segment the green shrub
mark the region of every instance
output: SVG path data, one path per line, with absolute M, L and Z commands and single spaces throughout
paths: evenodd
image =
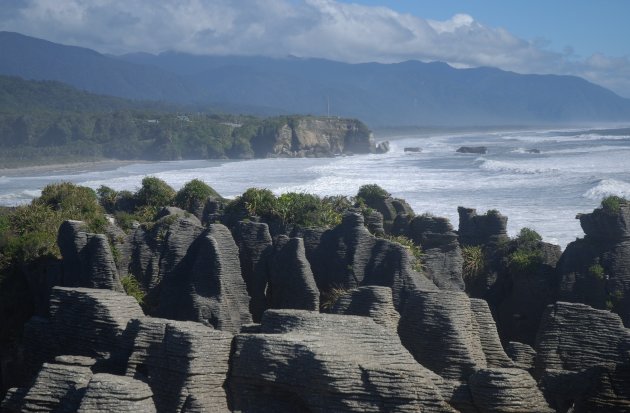
M 519 248 L 532 249 L 536 249 L 540 241 L 542 241 L 542 237 L 535 230 L 525 227 L 520 230 L 520 232 L 516 238 L 516 242 Z
M 481 274 L 484 270 L 485 266 L 485 255 L 481 246 L 462 246 L 462 254 L 464 262 L 463 265 L 463 275 L 465 279 L 471 279 L 475 278 Z
M 540 264 L 542 263 L 542 256 L 540 251 L 520 248 L 509 255 L 508 260 L 509 269 L 518 274 L 525 274 L 535 272 Z
M 412 263 L 412 268 L 416 271 L 421 272 L 424 270 L 422 261 L 423 257 L 423 253 L 421 247 L 415 244 L 412 240 L 405 236 L 401 235 L 396 236 L 390 235 L 386 235 L 384 238 L 389 240 L 400 244 L 405 247 L 409 249 L 414 259 Z
M 146 294 L 142 289 L 139 283 L 135 277 L 129 274 L 121 278 L 121 283 L 127 295 L 134 297 L 140 305 L 143 305 Z
M 605 271 L 603 267 L 600 263 L 595 263 L 588 268 L 588 274 L 592 276 L 599 280 L 603 280 L 605 276 Z
M 102 184 L 96 191 L 101 205 L 107 212 L 112 213 L 116 210 L 116 203 L 118 196 L 118 192 L 111 188 Z
M 270 190 L 258 188 L 248 188 L 241 196 L 238 200 L 245 208 L 250 216 L 271 217 L 274 215 L 276 207 L 276 197 Z
M 219 194 L 211 187 L 199 179 L 194 179 L 187 183 L 176 193 L 174 202 L 177 207 L 191 211 L 210 197 L 217 198 L 221 198 Z
M 157 207 L 157 208 L 171 205 L 176 194 L 174 190 L 164 181 L 156 177 L 146 177 L 142 180 L 141 187 L 136 194 L 135 197 L 139 206 L 146 206 Z
M 335 199 L 323 200 L 315 195 L 303 193 L 286 193 L 281 195 L 276 199 L 275 214 L 281 219 L 284 224 L 293 224 L 308 227 L 329 227 L 337 225 L 341 222 L 341 213 L 337 210 L 340 206 Z
M 360 187 L 356 197 L 363 200 L 368 203 L 382 199 L 391 196 L 391 194 L 377 184 L 367 184 Z
M 613 215 L 617 215 L 620 211 L 622 202 L 623 203 L 627 201 L 624 198 L 617 196 L 612 195 L 605 198 L 601 201 L 601 205 L 603 210 L 607 213 Z

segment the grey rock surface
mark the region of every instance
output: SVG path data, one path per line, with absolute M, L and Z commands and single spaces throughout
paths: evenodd
M 611 211 L 605 208 L 597 208 L 591 213 L 577 215 L 586 236 L 569 244 L 565 250 L 558 264 L 559 282 L 559 299 L 563 301 L 579 302 L 601 309 L 611 309 L 620 315 L 626 327 L 630 327 L 630 202 L 621 200 L 617 211 Z
M 416 290 L 410 294 L 402 312 L 398 331 L 402 342 L 419 363 L 448 380 L 466 383 L 469 376 L 480 368 L 512 366 L 512 362 L 503 351 L 491 316 L 486 305 L 479 300 L 470 300 L 465 293 L 445 290 L 431 291 Z
M 454 411 L 445 402 L 434 382 L 438 377 L 415 362 L 391 331 L 378 325 L 368 317 L 343 316 L 296 310 L 267 310 L 262 317 L 261 334 L 240 334 L 235 337 L 229 388 L 234 398 L 234 409 L 243 412 L 349 411 L 382 412 Z
M 50 363 L 44 363 L 29 389 L 22 389 L 21 395 L 15 392 L 7 397 L 1 408 L 11 412 L 43 412 L 47 411 L 64 412 L 75 412 L 79 406 L 83 393 L 93 375 L 90 367 Z
M 63 259 L 62 263 L 63 273 L 63 286 L 72 287 L 102 288 L 122 292 L 123 290 L 110 246 L 106 236 L 102 234 L 90 234 L 86 232 L 84 223 L 80 221 L 64 221 L 58 231 L 58 243 Z
M 267 224 L 249 221 L 239 221 L 233 229 L 233 233 L 235 241 L 239 249 L 239 255 L 242 274 L 246 284 L 248 293 L 251 298 L 250 303 L 250 312 L 254 321 L 259 322 L 267 305 L 265 293 L 269 277 L 267 268 L 268 264 L 267 260 L 273 249 L 272 239 Z
M 300 234 L 303 238 L 307 257 L 312 269 L 318 289 L 324 294 L 334 288 L 343 288 L 352 289 L 360 286 L 375 285 L 391 287 L 396 308 L 399 312 L 407 292 L 416 289 L 437 289 L 436 285 L 411 267 L 415 259 L 407 248 L 395 242 L 375 237 L 365 228 L 362 214 L 350 213 L 344 216 L 341 224 L 331 230 L 305 230 Z
M 127 335 L 133 342 L 133 350 L 128 360 L 126 375 L 148 383 L 154 395 L 155 406 L 159 412 L 186 411 L 222 412 L 228 411 L 226 394 L 224 387 L 227 375 L 232 335 L 194 322 L 177 321 L 146 317 L 131 321 L 127 330 Z
M 514 368 L 496 368 L 492 369 L 481 369 L 470 376 L 469 383 L 473 399 L 478 409 L 483 412 L 528 412 L 551 413 L 555 411 L 550 408 L 531 375 L 522 369 Z
M 31 369 L 36 371 L 43 362 L 52 360 L 60 355 L 84 356 L 93 358 L 112 368 L 119 367 L 121 362 L 119 358 L 126 350 L 123 334 L 129 320 L 145 316 L 135 298 L 111 290 L 80 288 L 53 287 L 50 303 L 50 318 L 33 317 L 25 327 L 25 348 Z
M 423 215 L 414 217 L 410 222 L 408 231 L 410 239 L 422 248 L 423 254 L 422 259 L 426 275 L 441 289 L 457 290 L 463 291 L 465 287 L 462 275 L 463 260 L 457 234 L 450 223 L 446 218 Z
M 400 315 L 395 309 L 391 289 L 387 287 L 375 286 L 363 286 L 349 291 L 337 299 L 330 312 L 336 314 L 353 315 L 369 317 L 373 319 L 376 323 L 393 331 L 397 331 Z
M 627 386 L 617 387 L 618 383 L 623 383 L 628 376 L 627 366 L 630 362 L 630 331 L 624 327 L 618 315 L 604 310 L 598 310 L 583 304 L 559 302 L 549 306 L 543 318 L 537 339 L 535 373 L 550 404 L 559 411 L 565 411 L 573 406 L 576 412 L 601 411 L 606 406 L 618 406 L 613 411 L 624 411 L 620 406 L 627 405 Z
M 480 245 L 500 242 L 508 240 L 507 229 L 507 218 L 496 211 L 489 211 L 483 215 L 478 215 L 476 210 L 471 208 L 458 207 L 459 221 L 459 240 L 461 245 Z
M 283 309 L 319 310 L 319 297 L 320 293 L 315 282 L 311 268 L 305 254 L 304 244 L 302 238 L 289 238 L 285 236 L 279 236 L 276 240 L 274 251 L 270 264 L 269 273 L 269 286 L 267 295 L 270 308 Z
M 103 373 L 99 373 L 94 375 L 88 385 L 77 412 L 80 413 L 99 413 L 103 412 L 120 413 L 136 412 L 139 413 L 155 413 L 156 409 L 153 403 L 151 390 L 146 383 L 123 376 L 119 376 Z
M 530 346 L 526 344 L 518 342 L 509 342 L 506 348 L 506 352 L 510 358 L 514 361 L 516 367 L 526 370 L 531 371 L 533 370 L 535 363 L 536 355 L 536 351 Z

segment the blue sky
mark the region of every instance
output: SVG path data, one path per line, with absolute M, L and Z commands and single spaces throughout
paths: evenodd
M 154 53 L 170 50 L 199 54 L 294 56 L 323 58 L 353 63 L 370 62 L 394 63 L 407 60 L 442 61 L 459 68 L 489 66 L 521 73 L 576 75 L 608 88 L 630 99 L 630 22 L 630 0 L 380 0 L 38 0 L 0 0 L 0 30 L 14 31 L 60 43 L 91 48 L 104 53 L 120 54 L 140 51 Z

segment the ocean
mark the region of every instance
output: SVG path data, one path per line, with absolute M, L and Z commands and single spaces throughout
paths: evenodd
M 106 170 L 73 170 L 48 168 L 26 173 L 0 172 L 0 205 L 13 206 L 30 202 L 47 183 L 66 181 L 95 188 L 105 184 L 117 190 L 137 190 L 144 176 L 158 176 L 176 189 L 194 178 L 202 179 L 225 197 L 235 197 L 250 187 L 269 188 L 277 194 L 290 191 L 314 193 L 320 195 L 354 195 L 360 186 L 367 183 L 377 183 L 397 197 L 406 199 L 416 212 L 448 217 L 456 229 L 458 224 L 457 206 L 476 208 L 479 214 L 493 208 L 508 216 L 508 232 L 514 236 L 523 226 L 539 231 L 545 241 L 564 246 L 584 234 L 575 215 L 592 211 L 606 195 L 616 195 L 630 198 L 630 130 L 618 129 L 603 130 L 569 129 L 458 133 L 431 135 L 427 133 L 402 133 L 395 136 L 377 136 L 377 140 L 390 139 L 391 151 L 381 155 L 359 155 L 330 158 L 264 159 L 241 161 L 198 160 L 130 164 Z M 455 151 L 461 146 L 487 146 L 487 154 L 462 154 Z M 418 153 L 404 151 L 404 147 L 419 147 L 423 150 Z

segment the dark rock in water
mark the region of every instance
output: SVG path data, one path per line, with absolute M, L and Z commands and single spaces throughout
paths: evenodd
M 234 410 L 246 412 L 308 412 L 319 411 L 406 412 L 424 411 L 431 412 L 452 412 L 452 408 L 445 402 L 435 381 L 442 382 L 436 375 L 420 365 L 405 351 L 396 335 L 367 317 L 345 316 L 295 310 L 267 310 L 262 318 L 261 334 L 240 334 L 235 337 L 229 384 Z
M 152 393 L 149 387 L 146 383 L 126 377 L 102 373 L 94 375 L 86 389 L 77 413 L 99 413 L 103 412 L 122 413 L 132 412 L 143 413 L 152 413 L 156 412 L 155 406 L 152 399 Z
M 472 303 L 464 292 L 440 290 L 436 291 L 413 291 L 407 298 L 400 320 L 398 332 L 404 345 L 418 362 L 435 372 L 445 379 L 455 381 L 466 382 L 471 374 L 481 368 L 512 367 L 512 362 L 503 351 L 490 314 L 486 306 L 484 310 L 480 301 Z
M 63 271 L 63 285 L 69 287 L 103 288 L 122 292 L 123 290 L 110 246 L 106 236 L 102 234 L 88 234 L 85 230 L 85 224 L 80 221 L 64 221 L 60 227 L 58 234 L 58 243 L 63 259 L 62 263 Z
M 506 348 L 506 352 L 510 358 L 514 361 L 516 367 L 526 370 L 531 372 L 534 368 L 536 355 L 536 351 L 530 346 L 526 344 L 518 342 L 509 342 Z
M 418 147 L 405 147 L 404 149 L 404 153 L 405 152 L 417 153 L 422 152 L 422 148 Z
M 394 307 L 392 293 L 391 289 L 387 287 L 373 286 L 364 286 L 350 291 L 338 298 L 331 309 L 331 313 L 337 314 L 362 316 L 371 317 L 376 323 L 393 331 L 397 331 L 400 316 Z
M 626 327 L 630 327 L 630 203 L 621 200 L 617 212 L 601 208 L 595 209 L 591 214 L 580 214 L 578 217 L 586 236 L 569 244 L 565 250 L 558 264 L 559 284 L 559 299 L 564 301 L 581 302 L 600 309 L 610 309 L 620 315 Z
M 269 286 L 267 295 L 270 308 L 283 309 L 319 310 L 319 294 L 310 265 L 306 257 L 303 240 L 299 238 L 289 238 L 285 236 L 279 236 L 276 241 L 275 250 L 270 264 L 269 279 Z
M 533 154 L 539 154 L 542 152 L 538 149 L 529 149 L 525 151 L 528 153 Z
M 422 259 L 426 276 L 432 280 L 440 289 L 458 290 L 463 291 L 465 287 L 462 275 L 463 260 L 458 238 L 449 221 L 445 218 L 422 215 L 413 218 L 409 226 L 409 236 L 415 244 L 421 246 L 423 253 Z
M 459 153 L 472 154 L 487 154 L 488 150 L 487 147 L 483 146 L 462 146 L 455 151 Z
M 493 369 L 481 369 L 471 375 L 469 381 L 471 393 L 476 406 L 483 412 L 546 412 L 551 413 L 555 411 L 550 408 L 530 374 L 523 370 L 515 368 L 497 368 Z
M 610 386 L 627 376 L 627 366 L 630 360 L 630 330 L 625 328 L 617 315 L 604 310 L 597 310 L 583 304 L 559 302 L 549 307 L 541 323 L 536 346 L 537 353 L 535 374 L 541 383 L 546 397 L 557 410 L 564 411 L 575 403 L 575 406 L 598 406 L 594 409 L 576 410 L 574 411 L 609 411 L 605 406 L 620 406 L 627 405 L 627 390 L 611 389 Z
M 489 211 L 484 215 L 478 215 L 475 209 L 470 208 L 458 207 L 459 221 L 459 240 L 461 245 L 480 245 L 493 243 L 497 243 L 508 240 L 507 229 L 507 222 L 508 218 L 502 215 L 497 211 Z
M 267 307 L 265 292 L 267 287 L 268 279 L 268 259 L 273 249 L 272 239 L 267 224 L 248 221 L 241 221 L 234 227 L 233 232 L 234 237 L 239 249 L 239 255 L 242 274 L 244 280 L 246 284 L 248 293 L 251 298 L 250 303 L 250 311 L 254 322 L 259 322 L 263 312 Z
M 126 333 L 133 342 L 133 351 L 128 360 L 126 375 L 147 383 L 152 390 L 156 408 L 159 412 L 178 411 L 228 411 L 226 394 L 223 387 L 227 377 L 232 334 L 212 329 L 199 323 L 168 320 L 147 317 L 131 321 Z
M 384 142 L 379 142 L 376 146 L 374 152 L 378 154 L 381 154 L 389 152 L 390 148 L 390 144 L 389 141 L 382 141 Z

